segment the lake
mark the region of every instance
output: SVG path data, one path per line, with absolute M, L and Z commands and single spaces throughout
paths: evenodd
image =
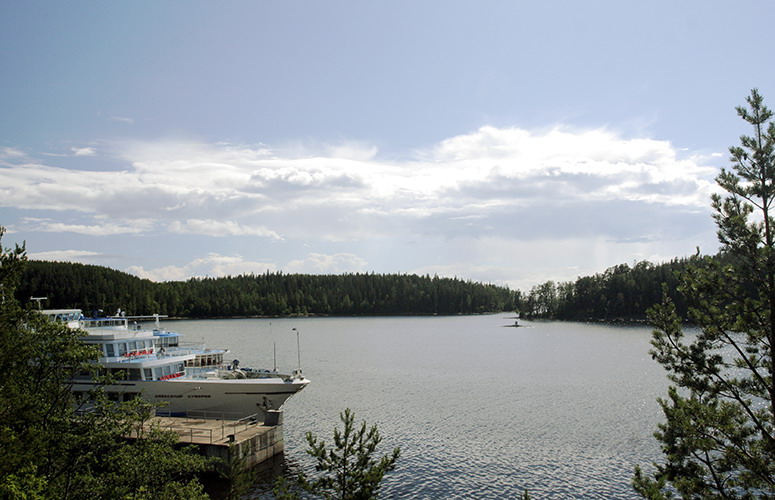
M 381 455 L 398 446 L 402 449 L 397 468 L 384 479 L 381 498 L 515 498 L 527 489 L 533 498 L 635 498 L 630 483 L 634 467 L 661 459 L 659 447 L 652 435 L 663 416 L 655 398 L 666 395 L 667 382 L 664 370 L 648 356 L 651 327 L 557 322 L 520 322 L 524 327 L 513 328 L 514 318 L 506 314 L 476 316 L 430 317 L 318 318 L 206 320 L 169 322 L 166 326 L 185 335 L 185 341 L 204 341 L 211 347 L 228 347 L 243 366 L 273 367 L 273 344 L 279 369 L 289 371 L 297 367 L 297 331 L 303 372 L 313 383 L 285 404 L 285 452 L 282 470 L 313 472 L 315 462 L 306 454 L 305 434 L 309 430 L 330 445 L 334 427 L 341 427 L 339 413 L 348 407 L 355 413 L 356 423 L 376 424 L 383 438 Z M 249 496 L 264 498 L 261 484 Z

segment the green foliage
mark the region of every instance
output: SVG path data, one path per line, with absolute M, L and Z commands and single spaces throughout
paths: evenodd
M 318 315 L 466 314 L 503 311 L 512 311 L 518 307 L 519 293 L 503 287 L 451 278 L 396 274 L 390 275 L 373 274 L 311 275 L 272 273 L 232 277 L 192 279 L 185 282 L 156 283 L 103 267 L 68 263 L 29 261 L 23 281 L 15 295 L 21 303 L 33 296 L 47 296 L 50 308 L 80 308 L 87 312 L 97 309 L 112 313 L 121 308 L 131 314 L 145 314 L 156 312 L 175 317 L 214 317 Z
M 377 498 L 384 475 L 394 469 L 400 454 L 400 448 L 395 448 L 391 455 L 385 455 L 378 460 L 373 456 L 381 440 L 376 424 L 367 430 L 366 421 L 356 430 L 354 414 L 347 408 L 340 416 L 344 426 L 344 430 L 334 429 L 334 447 L 327 449 L 325 443 L 309 432 L 306 437 L 310 448 L 307 452 L 317 460 L 316 470 L 319 474 L 312 480 L 302 473 L 298 479 L 299 485 L 306 491 L 329 499 L 352 500 L 364 500 Z M 275 493 L 280 498 L 292 498 L 296 495 L 288 493 L 287 485 L 280 481 Z
M 724 197 L 714 194 L 712 204 L 725 259 L 696 259 L 684 274 L 680 290 L 690 301 L 689 317 L 700 329 L 698 333 L 685 334 L 673 304 L 668 299 L 652 310 L 650 318 L 655 326 L 652 356 L 668 370 L 669 378 L 675 385 L 660 402 L 666 419 L 654 436 L 661 442 L 665 457 L 665 463 L 655 464 L 652 477 L 637 468 L 634 480 L 635 490 L 645 498 L 670 498 L 674 493 L 686 498 L 775 498 L 775 383 L 773 378 L 775 353 L 775 244 L 770 211 L 775 195 L 775 122 L 755 89 L 748 98 L 748 108 L 738 108 L 738 114 L 754 128 L 754 137 L 741 137 L 742 147 L 731 147 L 732 171 L 722 170 L 716 181 L 729 193 Z
M 677 291 L 679 280 L 678 275 L 694 261 L 696 258 L 678 259 L 656 265 L 645 261 L 639 262 L 632 266 L 625 264 L 614 266 L 601 273 L 590 276 L 580 277 L 573 282 L 556 283 L 552 281 L 533 287 L 522 302 L 521 316 L 529 318 L 547 318 L 567 320 L 646 320 L 646 310 L 662 301 L 662 284 L 667 284 L 667 291 L 683 317 L 686 313 L 686 304 Z
M 206 497 L 194 476 L 208 466 L 206 461 L 187 450 L 175 449 L 176 436 L 156 430 L 141 440 L 129 441 L 126 436 L 146 420 L 153 408 L 138 400 L 120 405 L 109 402 L 95 389 L 95 411 L 76 413 L 78 406 L 70 387 L 79 373 L 93 370 L 98 351 L 82 342 L 78 332 L 48 320 L 34 310 L 21 308 L 13 295 L 26 261 L 25 248 L 6 249 L 0 246 L 0 402 L 0 498 L 198 498 Z
M 235 443 L 230 443 L 229 446 L 228 460 L 219 468 L 219 476 L 227 481 L 228 487 L 225 498 L 229 500 L 235 500 L 241 498 L 249 489 L 256 479 L 255 471 L 248 465 L 247 455 L 242 455 L 240 451 L 240 446 Z

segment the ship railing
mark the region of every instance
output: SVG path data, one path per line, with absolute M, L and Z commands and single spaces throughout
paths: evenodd
M 125 329 L 128 324 L 127 320 L 124 318 L 106 318 L 81 318 L 80 321 L 82 327 L 88 329 L 98 328 L 111 329 Z
M 105 356 L 112 361 L 125 362 L 133 362 L 139 360 L 147 360 L 155 357 L 158 358 L 158 353 L 149 348 L 150 349 L 138 350 L 112 356 Z
M 230 412 L 191 411 L 184 417 L 175 418 L 175 423 L 169 423 L 160 427 L 173 432 L 178 435 L 181 442 L 194 443 L 211 443 L 221 440 L 225 440 L 230 436 L 246 430 L 258 424 L 258 415 L 256 414 L 237 419 L 229 418 Z M 212 422 L 220 422 L 220 426 L 197 426 L 197 424 L 203 424 L 207 421 Z M 174 414 L 157 410 L 157 416 L 174 416 Z M 231 417 L 236 416 L 232 413 Z
M 241 413 L 237 412 L 200 410 L 196 411 L 187 411 L 183 415 L 179 412 L 166 411 L 162 409 L 157 409 L 156 414 L 158 416 L 177 417 L 182 421 L 191 420 L 220 420 L 237 421 L 248 420 L 257 421 L 258 417 L 258 414 L 254 414 L 244 417 L 240 417 Z
M 217 350 L 208 349 L 202 344 L 198 345 L 194 345 L 162 346 L 156 346 L 156 352 L 160 357 L 169 356 L 177 356 L 195 354 L 206 354 Z

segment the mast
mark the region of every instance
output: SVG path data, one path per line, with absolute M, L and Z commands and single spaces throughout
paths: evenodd
M 298 371 L 299 375 L 301 374 L 302 370 L 301 371 L 300 353 L 300 349 L 299 332 L 296 328 L 291 329 L 296 332 L 297 340 L 297 353 Z

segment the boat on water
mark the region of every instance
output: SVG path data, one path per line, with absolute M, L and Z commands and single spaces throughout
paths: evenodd
M 159 325 L 159 316 L 127 316 L 121 313 L 105 317 L 85 317 L 80 309 L 40 310 L 49 318 L 85 332 L 84 341 L 88 344 L 97 346 L 101 353 L 97 362 L 105 373 L 119 376 L 114 383 L 103 387 L 109 399 L 117 401 L 126 401 L 139 397 L 151 403 L 160 405 L 156 414 L 176 416 L 204 416 L 237 419 L 253 416 L 258 420 L 266 419 L 267 410 L 278 410 L 292 396 L 306 387 L 309 382 L 302 374 L 300 368 L 289 373 L 282 373 L 275 370 L 242 367 L 236 359 L 229 363 L 224 361 L 229 351 L 225 349 L 210 349 L 203 345 L 195 346 L 180 345 L 180 333 L 164 331 Z M 75 379 L 73 391 L 84 399 L 97 383 L 88 375 Z M 154 329 L 144 328 L 138 321 L 155 318 Z

